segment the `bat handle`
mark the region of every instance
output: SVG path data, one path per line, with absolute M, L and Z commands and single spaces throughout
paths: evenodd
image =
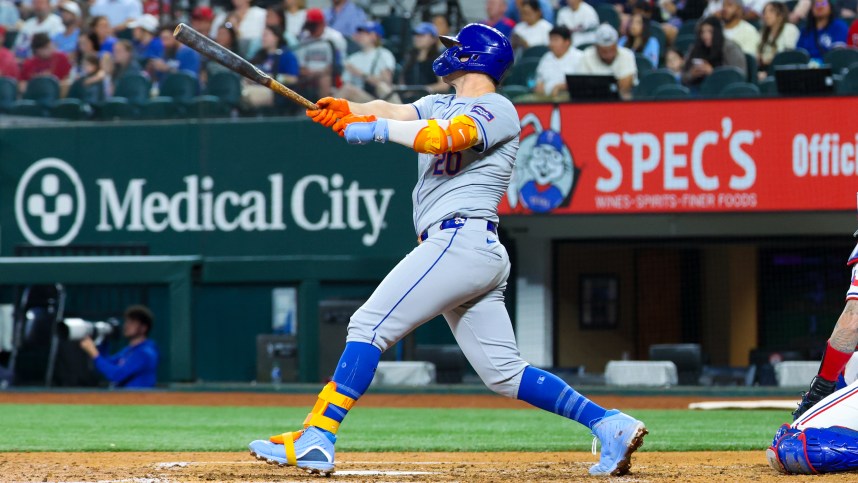
M 308 110 L 318 110 L 319 108 L 316 104 L 297 94 L 279 82 L 269 77 L 270 81 L 268 87 L 275 91 L 279 94 L 290 99 L 304 107 Z

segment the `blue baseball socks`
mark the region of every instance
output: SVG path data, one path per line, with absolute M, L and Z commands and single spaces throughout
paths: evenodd
M 517 398 L 539 408 L 576 421 L 586 426 L 590 429 L 605 416 L 607 411 L 580 394 L 558 377 L 550 373 L 528 365 L 523 374 Z

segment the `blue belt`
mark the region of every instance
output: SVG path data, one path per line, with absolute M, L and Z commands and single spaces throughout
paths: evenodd
M 458 217 L 444 220 L 440 223 L 440 230 L 455 228 L 458 229 L 465 225 L 467 218 Z M 497 234 L 497 228 L 494 222 L 486 220 L 486 227 L 487 231 Z M 428 228 L 418 236 L 418 244 L 425 240 L 429 237 Z

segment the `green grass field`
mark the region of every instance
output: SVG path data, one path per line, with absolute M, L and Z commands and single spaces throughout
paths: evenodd
M 305 408 L 164 406 L 56 405 L 30 405 L 4 404 L 0 407 L 0 451 L 243 451 L 250 440 L 264 438 L 276 432 L 297 429 L 307 413 Z M 538 410 L 356 408 L 340 429 L 339 451 L 588 451 L 592 438 L 587 430 L 575 423 Z M 650 431 L 642 451 L 757 450 L 767 447 L 777 427 L 790 416 L 785 411 L 729 411 L 637 410 L 628 412 L 645 422 Z

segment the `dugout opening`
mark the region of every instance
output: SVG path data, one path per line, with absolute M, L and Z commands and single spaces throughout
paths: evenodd
M 791 237 L 661 240 L 557 240 L 552 243 L 553 333 L 553 365 L 559 367 L 585 367 L 587 372 L 602 372 L 607 361 L 623 359 L 647 360 L 651 344 L 696 343 L 702 346 L 704 365 L 748 367 L 752 351 L 800 351 L 807 360 L 816 360 L 843 307 L 843 299 L 850 274 L 844 263 L 853 246 L 853 238 L 845 237 Z

